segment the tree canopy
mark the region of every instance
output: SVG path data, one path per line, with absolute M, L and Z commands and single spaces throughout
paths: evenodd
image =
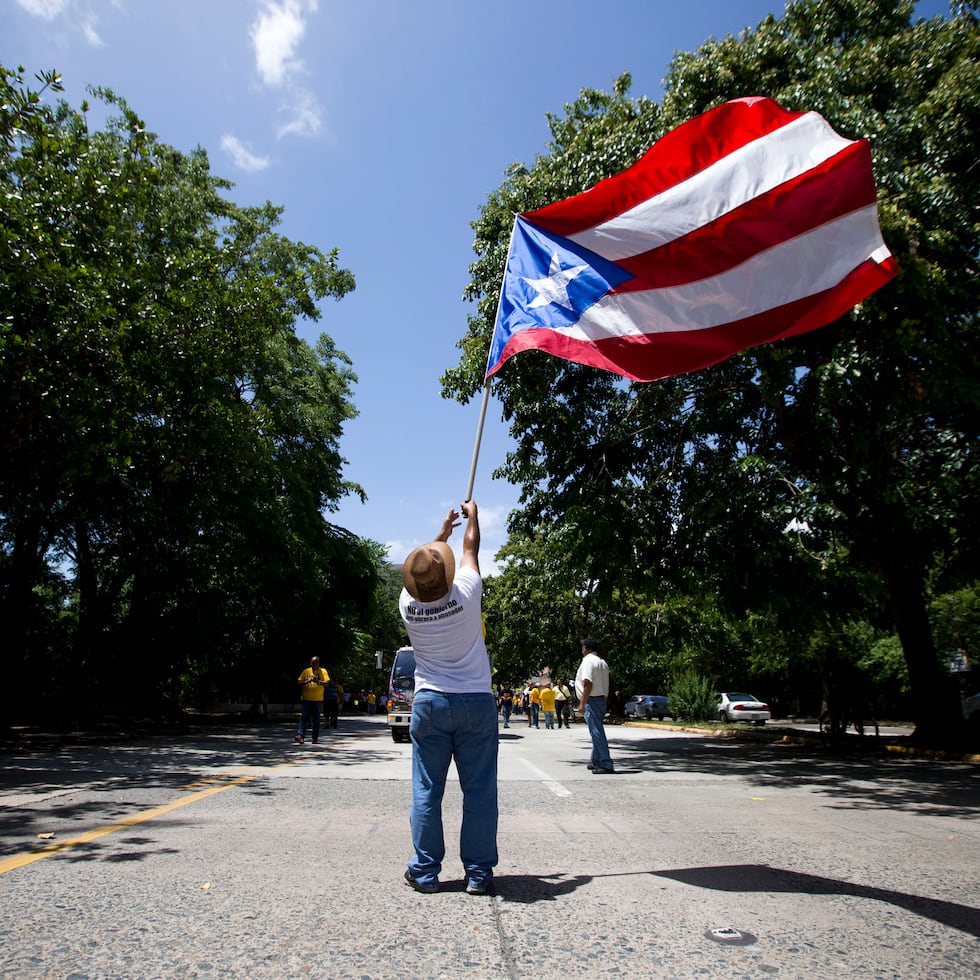
M 782 16 L 674 57 L 661 103 L 629 97 L 630 76 L 624 73 L 608 94 L 588 89 L 549 121 L 552 142 L 531 166 L 513 165 L 474 223 L 476 256 L 466 296 L 475 303 L 458 365 L 443 374 L 443 394 L 467 402 L 481 387 L 513 215 L 579 192 L 632 164 L 654 140 L 686 120 L 728 99 L 765 94 L 791 110 L 817 110 L 843 135 L 871 141 L 883 234 L 903 274 L 834 324 L 801 337 L 749 350 L 715 367 L 649 384 L 628 383 L 618 377 L 531 351 L 509 361 L 493 387 L 517 446 L 497 472 L 521 486 L 522 509 L 511 516 L 506 571 L 491 592 L 487 617 L 511 655 L 539 659 L 541 650 L 572 651 L 585 631 L 602 637 L 619 677 L 630 679 L 696 667 L 723 685 L 790 671 L 822 635 L 824 681 L 839 658 L 854 621 L 893 627 L 904 653 L 920 740 L 947 741 L 960 716 L 955 691 L 937 647 L 928 604 L 936 596 L 974 585 L 978 577 L 978 352 L 976 337 L 980 224 L 977 220 L 980 32 L 974 3 L 957 4 L 950 17 L 914 20 L 911 0 L 795 0 Z
M 204 150 L 184 154 L 160 141 L 125 102 L 109 90 L 92 92 L 114 114 L 101 130 L 90 129 L 87 104 L 77 110 L 50 97 L 62 89 L 54 71 L 25 83 L 23 70 L 0 69 L 0 557 L 0 616 L 4 622 L 8 708 L 28 690 L 98 708 L 124 703 L 136 688 L 144 699 L 176 699 L 181 692 L 257 698 L 309 653 L 349 646 L 375 601 L 378 561 L 372 547 L 325 519 L 344 495 L 362 491 L 343 477 L 342 423 L 354 416 L 351 363 L 325 333 L 313 348 L 296 336 L 297 321 L 320 319 L 320 300 L 343 297 L 355 284 L 337 256 L 277 234 L 281 211 L 275 206 L 240 208 L 226 197 L 231 185 L 212 174 Z

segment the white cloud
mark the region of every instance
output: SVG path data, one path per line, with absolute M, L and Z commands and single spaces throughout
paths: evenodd
M 479 508 L 479 516 L 481 531 L 481 537 L 490 537 L 494 539 L 500 539 L 502 544 L 506 533 L 506 520 L 512 508 L 507 505 L 490 505 Z
M 263 0 L 263 4 L 250 30 L 255 55 L 257 72 L 263 85 L 269 88 L 279 89 L 283 94 L 279 108 L 279 123 L 276 130 L 277 138 L 289 136 L 311 137 L 320 133 L 323 127 L 322 108 L 311 91 L 296 81 L 305 74 L 305 66 L 297 51 L 305 34 L 309 17 L 317 11 L 318 0 Z
M 68 6 L 69 0 L 16 0 L 25 11 L 34 16 L 38 16 L 48 21 L 52 21 L 56 17 L 62 13 Z
M 79 32 L 86 43 L 93 47 L 103 47 L 103 41 L 97 30 L 98 16 L 89 11 L 79 12 L 79 5 L 72 0 L 16 0 L 25 11 L 50 23 L 64 15 L 70 30 Z
M 317 11 L 317 0 L 265 0 L 263 8 L 251 28 L 251 36 L 255 52 L 257 69 L 264 84 L 271 87 L 281 86 L 302 68 L 302 62 L 295 53 L 306 29 L 305 15 Z
M 391 540 L 383 543 L 389 559 L 394 564 L 401 564 L 410 551 L 423 542 L 419 540 L 408 542 L 404 540 Z
M 282 106 L 281 111 L 285 121 L 277 128 L 277 135 L 280 139 L 287 135 L 314 136 L 322 130 L 322 121 L 321 108 L 312 93 L 304 89 L 298 88 L 292 94 L 291 100 Z
M 94 18 L 89 20 L 84 21 L 82 25 L 82 31 L 85 39 L 92 47 L 103 47 L 104 43 L 101 38 L 96 29 L 96 21 Z
M 270 159 L 253 153 L 246 144 L 232 134 L 225 134 L 221 140 L 221 147 L 230 156 L 237 167 L 249 172 L 256 172 L 266 169 L 270 164 Z

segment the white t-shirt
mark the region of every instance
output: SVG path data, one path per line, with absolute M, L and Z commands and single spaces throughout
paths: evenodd
M 442 599 L 428 603 L 416 601 L 403 587 L 399 601 L 399 609 L 413 647 L 416 661 L 415 691 L 428 689 L 449 693 L 479 693 L 492 691 L 489 660 L 483 636 L 482 609 L 482 578 L 473 568 L 460 567 L 455 575 L 453 585 L 448 595 Z
M 589 696 L 608 696 L 609 690 L 609 671 L 608 664 L 593 651 L 584 656 L 577 673 L 575 680 L 576 690 L 581 694 L 584 680 L 591 680 L 593 685 Z

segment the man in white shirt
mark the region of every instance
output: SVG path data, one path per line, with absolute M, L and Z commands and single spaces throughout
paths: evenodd
M 454 759 L 464 800 L 459 846 L 469 894 L 487 895 L 497 860 L 497 713 L 482 623 L 482 582 L 478 561 L 480 538 L 477 504 L 471 500 L 460 505 L 467 522 L 463 540 L 463 553 L 457 573 L 453 552 L 446 542 L 459 523 L 460 513 L 450 508 L 437 539 L 410 552 L 402 568 L 403 587 L 398 606 L 415 653 L 415 690 L 411 720 L 413 790 L 411 829 L 415 855 L 409 860 L 404 879 L 419 892 L 437 892 L 445 849 L 442 818 L 442 803 L 449 766 Z
M 615 772 L 604 729 L 604 720 L 609 689 L 609 670 L 607 662 L 597 655 L 597 642 L 590 636 L 582 641 L 583 658 L 575 679 L 575 686 L 580 695 L 580 707 L 583 711 L 592 741 L 592 749 L 589 769 L 595 774 L 609 774 Z

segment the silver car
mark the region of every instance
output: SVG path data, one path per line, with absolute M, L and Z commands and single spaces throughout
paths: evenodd
M 634 695 L 626 701 L 624 708 L 624 714 L 628 717 L 651 719 L 656 718 L 662 721 L 666 716 L 671 715 L 667 698 L 663 696 L 647 695 Z

